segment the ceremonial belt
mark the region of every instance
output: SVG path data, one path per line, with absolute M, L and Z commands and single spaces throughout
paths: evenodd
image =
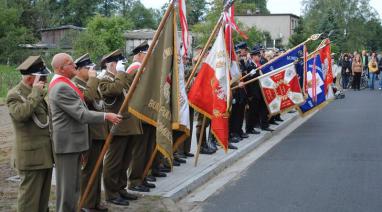
M 55 85 L 61 82 L 62 82 L 66 84 L 72 88 L 80 97 L 83 102 L 84 100 L 84 95 L 79 88 L 74 85 L 73 82 L 71 82 L 68 78 L 64 77 L 60 76 L 62 77 L 59 77 L 50 82 L 49 86 L 49 90 L 53 88 Z

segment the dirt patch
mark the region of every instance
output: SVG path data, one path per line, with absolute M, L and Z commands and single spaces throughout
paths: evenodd
M 16 211 L 17 192 L 18 182 L 11 181 L 7 180 L 8 178 L 17 175 L 16 171 L 11 167 L 12 155 L 12 148 L 14 140 L 12 123 L 6 106 L 0 104 L 0 211 Z M 189 211 L 194 206 L 190 205 L 181 205 L 169 199 L 159 197 L 147 196 L 142 196 L 136 201 L 130 201 L 130 205 L 127 207 L 123 207 L 112 205 L 108 205 L 109 211 L 132 211 L 147 212 L 151 211 L 164 212 L 170 212 Z M 55 201 L 56 197 L 55 192 L 55 186 L 52 186 L 49 205 L 50 211 L 55 211 Z

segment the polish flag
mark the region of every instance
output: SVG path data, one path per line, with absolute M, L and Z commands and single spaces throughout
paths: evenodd
M 211 119 L 211 130 L 214 135 L 226 152 L 228 148 L 228 125 L 229 113 L 230 85 L 229 75 L 230 75 L 230 62 L 226 49 L 223 29 L 221 28 L 214 44 L 209 54 L 203 63 L 199 72 L 188 94 L 189 102 L 194 109 Z

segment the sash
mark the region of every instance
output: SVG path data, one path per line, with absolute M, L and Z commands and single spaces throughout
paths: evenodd
M 55 86 L 57 84 L 61 82 L 62 82 L 70 86 L 80 97 L 83 102 L 84 100 L 84 95 L 79 89 L 79 88 L 74 85 L 68 78 L 61 76 L 59 77 L 58 77 L 52 80 L 49 85 L 49 90 Z

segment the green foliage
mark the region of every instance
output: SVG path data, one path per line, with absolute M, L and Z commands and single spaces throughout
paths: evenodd
M 32 34 L 31 30 L 23 26 L 21 22 L 22 10 L 12 7 L 8 7 L 5 0 L 1 0 L 0 3 L 0 50 L 1 48 L 0 55 L 0 63 L 7 64 L 12 63 L 16 63 L 20 61 L 24 54 L 18 47 L 19 44 L 29 43 L 35 40 Z
M 188 0 L 187 2 L 186 0 L 187 14 L 187 20 L 189 25 L 192 26 L 204 20 L 205 16 L 205 14 L 207 11 L 207 4 L 205 0 Z
M 74 45 L 75 52 L 75 56 L 79 56 L 83 54 L 88 52 L 93 60 L 96 61 L 100 60 L 102 56 L 114 50 L 123 48 L 125 40 L 124 35 L 125 30 L 132 29 L 133 23 L 129 20 L 125 18 L 116 16 L 112 17 L 103 17 L 99 15 L 95 15 L 89 22 L 86 27 L 87 29 L 85 32 L 81 33 L 79 37 L 76 41 Z
M 155 15 L 157 11 L 150 9 L 145 8 L 145 6 L 139 1 L 135 0 L 130 2 L 130 8 L 128 8 L 125 12 L 124 17 L 125 17 L 131 20 L 134 20 L 134 28 L 136 29 L 140 29 L 147 28 L 156 29 L 156 28 L 158 24 L 158 19 L 155 19 L 156 15 Z
M 0 98 L 5 98 L 9 89 L 15 86 L 19 82 L 21 78 L 20 76 L 21 76 L 19 72 L 15 70 L 15 67 L 8 66 L 4 65 L 0 65 Z
M 305 12 L 303 18 L 303 22 L 296 30 L 296 34 L 293 35 L 290 40 L 290 46 L 295 45 L 308 37 L 312 34 L 332 31 L 336 32 L 330 37 L 332 42 L 332 49 L 342 52 L 353 52 L 355 49 L 359 51 L 363 49 L 374 50 L 381 50 L 382 46 L 382 41 L 380 37 L 382 31 L 382 27 L 376 11 L 370 6 L 370 0 L 304 0 L 303 3 Z
M 196 34 L 196 45 L 204 45 L 208 39 L 212 30 L 217 22 L 223 10 L 223 5 L 222 1 L 217 0 L 213 0 L 211 4 L 211 8 L 207 14 L 205 20 L 196 24 L 192 28 L 192 32 Z M 249 38 L 246 42 L 247 42 L 249 46 L 253 46 L 257 43 L 262 43 L 267 37 L 267 33 L 262 32 L 255 27 L 250 28 L 246 29 L 241 22 L 237 23 L 241 30 L 247 34 Z M 253 1 L 236 1 L 235 4 L 235 11 L 238 8 L 243 8 L 248 7 L 249 4 L 251 7 L 255 7 Z M 239 34 L 233 31 L 233 38 L 234 44 L 244 40 Z

